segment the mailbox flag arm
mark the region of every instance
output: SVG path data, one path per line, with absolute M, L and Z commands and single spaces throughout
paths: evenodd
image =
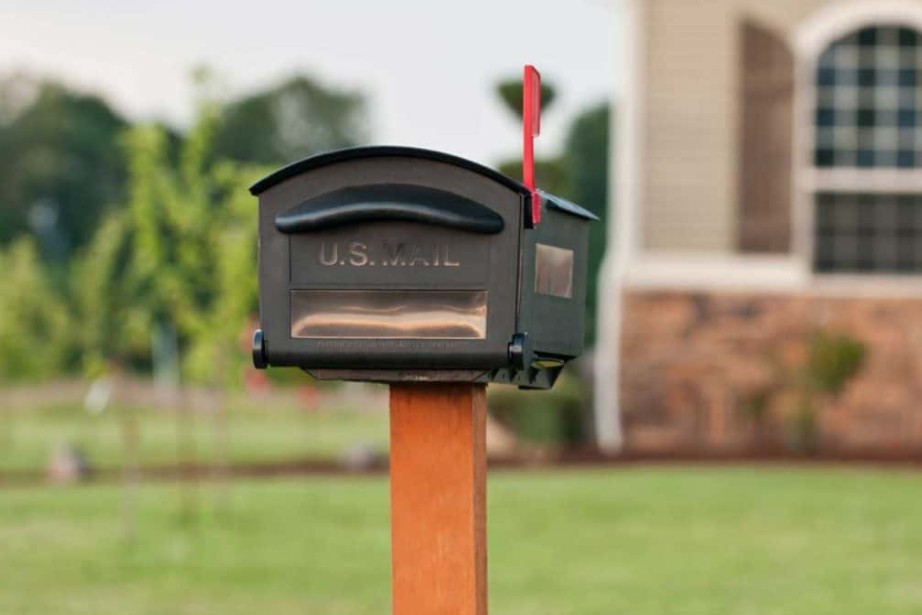
M 523 83 L 523 181 L 531 196 L 531 226 L 536 226 L 540 223 L 541 213 L 541 198 L 536 189 L 535 179 L 534 140 L 540 133 L 541 83 L 540 75 L 533 65 L 524 66 Z
M 318 231 L 345 225 L 375 221 L 407 221 L 433 225 L 480 234 L 499 234 L 504 228 L 503 218 L 493 210 L 477 202 L 447 191 L 415 185 L 379 184 L 344 188 L 309 199 L 278 215 L 275 219 L 275 227 L 283 233 L 290 234 Z

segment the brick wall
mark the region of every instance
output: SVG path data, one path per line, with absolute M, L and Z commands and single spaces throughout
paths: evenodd
M 825 450 L 900 451 L 922 446 L 922 299 L 833 298 L 828 296 L 666 292 L 630 292 L 626 298 L 622 354 L 622 404 L 628 448 L 635 450 L 699 449 L 737 451 L 759 448 L 820 448 Z M 847 336 L 863 343 L 867 356 L 861 371 L 837 394 L 813 394 L 806 398 L 802 381 L 813 338 L 819 332 Z

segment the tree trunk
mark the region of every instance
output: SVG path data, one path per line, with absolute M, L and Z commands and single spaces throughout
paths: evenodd
M 195 518 L 197 510 L 197 475 L 194 413 L 188 402 L 188 396 L 185 388 L 181 387 L 174 392 L 173 401 L 176 432 L 176 449 L 178 472 L 179 502 L 179 517 L 182 522 L 190 522 Z

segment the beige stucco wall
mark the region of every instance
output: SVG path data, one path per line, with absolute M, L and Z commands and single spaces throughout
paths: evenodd
M 644 23 L 642 74 L 643 141 L 644 159 L 640 215 L 643 250 L 671 252 L 694 251 L 730 253 L 734 248 L 736 234 L 737 186 L 738 71 L 739 29 L 742 19 L 749 17 L 789 38 L 813 12 L 827 5 L 852 3 L 856 0 L 640 0 Z

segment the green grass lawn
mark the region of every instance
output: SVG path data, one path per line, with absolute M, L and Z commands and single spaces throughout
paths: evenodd
M 388 437 L 388 418 L 386 412 L 369 412 L 359 408 L 328 408 L 307 412 L 293 405 L 265 408 L 251 403 L 232 403 L 227 414 L 228 449 L 233 463 L 265 463 L 303 457 L 337 458 L 354 445 L 366 445 L 386 452 Z M 102 468 L 119 466 L 123 455 L 121 408 L 113 408 L 98 416 L 88 415 L 79 404 L 4 414 L 0 443 L 0 470 L 43 470 L 54 448 L 64 442 L 79 445 L 86 453 L 92 466 Z M 139 423 L 141 464 L 150 466 L 177 463 L 177 422 L 174 413 L 147 409 L 134 411 Z M 199 412 L 189 422 L 189 432 L 193 434 L 195 460 L 206 464 L 214 459 L 218 433 L 213 415 Z
M 495 473 L 489 488 L 490 598 L 492 615 L 699 615 L 893 615 L 922 613 L 922 475 L 852 470 L 714 469 L 647 469 L 538 473 Z M 235 484 L 229 511 L 219 516 L 210 507 L 214 487 L 202 485 L 199 519 L 184 526 L 177 521 L 177 488 L 168 484 L 143 488 L 139 508 L 140 538 L 132 545 L 120 539 L 120 489 L 114 486 L 50 489 L 13 489 L 0 492 L 0 612 L 20 615 L 251 614 L 382 614 L 390 612 L 387 482 L 383 478 L 311 479 Z

